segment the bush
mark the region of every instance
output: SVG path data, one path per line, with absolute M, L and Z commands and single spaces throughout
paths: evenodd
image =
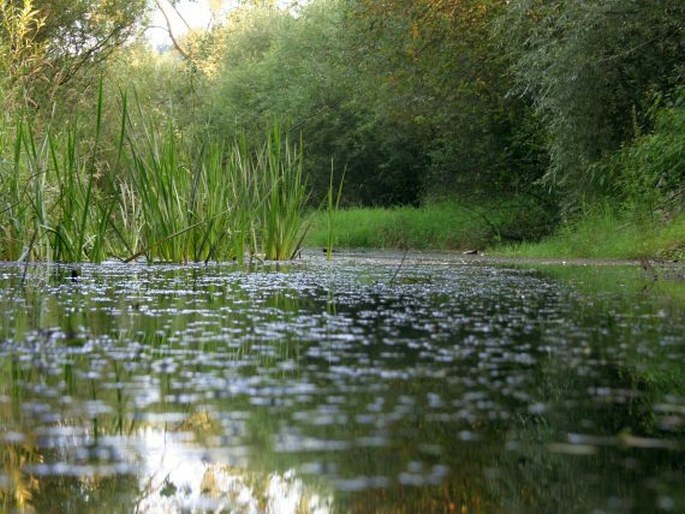
M 657 112 L 656 127 L 653 133 L 636 139 L 633 143 L 625 147 L 615 157 L 612 164 L 619 175 L 618 184 L 625 206 L 631 212 L 641 217 L 657 214 L 668 219 L 682 210 L 685 190 L 685 86 L 679 90 L 675 102 Z

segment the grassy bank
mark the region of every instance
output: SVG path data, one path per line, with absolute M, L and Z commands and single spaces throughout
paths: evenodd
M 337 213 L 333 242 L 334 248 L 401 248 L 447 250 L 479 250 L 494 254 L 516 257 L 567 258 L 656 258 L 677 259 L 685 257 L 685 212 L 667 222 L 621 217 L 606 209 L 586 215 L 575 222 L 563 225 L 551 235 L 543 235 L 549 223 L 542 210 L 524 202 L 510 201 L 470 207 L 454 203 L 442 203 L 418 207 L 344 209 Z M 325 213 L 317 213 L 312 216 L 312 224 L 305 243 L 309 247 L 326 246 L 327 229 Z
M 342 209 L 336 214 L 332 242 L 334 248 L 401 248 L 447 250 L 482 250 L 505 241 L 518 241 L 528 237 L 539 237 L 549 225 L 549 219 L 544 211 L 530 202 L 517 199 L 504 202 L 487 202 L 471 205 L 453 202 L 435 203 L 419 207 L 369 208 L 356 208 Z M 311 226 L 305 241 L 307 247 L 326 247 L 329 234 L 326 212 L 317 212 L 312 215 Z
M 538 257 L 547 258 L 556 257 L 609 259 L 614 258 L 635 259 L 650 258 L 680 260 L 685 257 L 685 212 L 665 223 L 654 220 L 638 220 L 618 216 L 609 210 L 589 215 L 575 222 L 563 226 L 553 235 L 538 242 L 503 245 L 493 248 L 491 253 L 517 257 Z

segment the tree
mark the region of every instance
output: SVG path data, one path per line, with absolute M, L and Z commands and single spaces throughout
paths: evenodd
M 527 103 L 506 95 L 512 84 L 506 57 L 498 50 L 491 27 L 507 4 L 500 0 L 395 0 L 384 2 L 357 0 L 352 5 L 348 31 L 352 34 L 355 57 L 366 76 L 366 86 L 377 118 L 387 120 L 384 124 L 407 136 L 396 148 L 417 147 L 415 167 L 407 170 L 407 174 L 419 174 L 420 194 L 461 194 L 473 196 L 478 190 L 490 195 L 495 191 L 510 190 L 539 176 L 542 157 L 532 144 L 526 143 L 526 152 L 516 147 L 523 139 L 520 134 L 527 130 Z
M 88 70 L 96 68 L 108 58 L 113 51 L 133 38 L 148 8 L 146 0 L 12 0 L 3 3 L 0 12 L 2 23 L 0 27 L 0 47 L 6 49 L 0 58 L 2 67 L 12 67 L 15 82 L 24 82 L 23 92 L 28 104 L 36 106 L 44 102 L 52 103 L 57 90 Z M 24 64 L 17 66 L 18 47 Z M 21 38 L 21 46 L 17 47 L 17 38 Z M 14 56 L 8 54 L 8 49 Z
M 59 80 L 63 83 L 69 80 L 82 68 L 97 64 L 105 60 L 114 50 L 130 40 L 136 35 L 148 6 L 146 0 L 36 0 L 35 7 L 45 19 L 45 25 L 40 32 L 40 38 L 48 43 L 48 57 L 53 64 L 61 65 Z
M 471 196 L 476 192 L 508 191 L 534 181 L 540 174 L 544 159 L 530 134 L 529 107 L 523 99 L 505 96 L 512 84 L 506 59 L 500 57 L 490 26 L 504 8 L 504 0 L 395 0 L 387 2 L 358 1 L 312 1 L 295 13 L 269 5 L 245 5 L 232 12 L 225 24 L 203 37 L 196 65 L 207 77 L 207 119 L 213 133 L 232 137 L 239 133 L 260 135 L 273 119 L 285 120 L 303 135 L 308 173 L 317 193 L 327 190 L 331 161 L 337 170 L 346 169 L 346 201 L 367 204 L 419 203 L 426 195 L 459 193 Z
M 372 146 L 366 121 L 368 110 L 358 96 L 358 74 L 344 57 L 346 52 L 343 31 L 341 4 L 334 2 L 312 2 L 295 14 L 272 5 L 246 5 L 232 13 L 224 26 L 216 29 L 211 36 L 213 49 L 199 65 L 209 76 L 207 115 L 213 133 L 232 138 L 239 134 L 260 139 L 265 129 L 274 119 L 283 120 L 295 134 L 302 133 L 305 146 L 306 169 L 316 199 L 326 192 L 332 160 L 337 171 L 347 168 L 346 185 L 349 199 L 361 202 L 370 202 L 391 190 L 387 183 L 381 188 Z
M 582 197 L 611 189 L 611 176 L 593 173 L 603 168 L 590 166 L 643 131 L 650 129 L 649 105 L 655 92 L 666 92 L 683 81 L 685 33 L 685 4 L 679 0 L 665 0 L 658 2 L 639 0 L 628 2 L 621 0 L 517 0 L 510 3 L 501 24 L 501 45 L 511 53 L 518 84 L 516 91 L 533 102 L 535 112 L 541 123 L 551 161 L 545 179 L 548 186 L 564 192 L 570 204 L 578 203 Z
M 45 19 L 33 6 L 31 1 L 25 1 L 22 6 L 9 3 L 0 3 L 0 19 L 2 23 L 0 27 L 0 79 L 3 111 L 6 115 L 21 106 L 35 104 L 31 97 L 31 93 L 34 83 L 41 78 L 47 65 L 46 52 L 46 45 L 38 39 L 37 35 L 45 23 Z

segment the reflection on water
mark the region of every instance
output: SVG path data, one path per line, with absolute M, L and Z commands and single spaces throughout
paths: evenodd
M 0 460 L 0 498 L 5 512 L 247 512 L 251 513 L 418 512 L 677 512 L 685 510 L 685 376 L 683 369 L 685 318 L 681 303 L 664 301 L 640 268 L 568 268 L 543 271 L 419 254 L 405 259 L 379 254 L 339 257 L 332 264 L 311 255 L 288 266 L 262 266 L 248 271 L 229 265 L 188 266 L 84 265 L 75 273 L 67 266 L 0 266 Z

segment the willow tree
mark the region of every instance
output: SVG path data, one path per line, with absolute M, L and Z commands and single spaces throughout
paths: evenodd
M 581 198 L 608 191 L 613 177 L 597 172 L 607 168 L 591 166 L 652 126 L 650 116 L 655 98 L 672 90 L 685 79 L 685 4 L 680 0 L 637 0 L 629 2 L 622 0 L 516 0 L 509 3 L 506 15 L 502 18 L 500 35 L 503 49 L 512 56 L 518 86 L 515 91 L 531 100 L 542 126 L 551 161 L 545 178 L 548 185 L 564 192 L 570 203 L 577 203 Z
M 53 103 L 58 92 L 63 92 L 66 85 L 72 85 L 72 91 L 83 89 L 84 84 L 72 84 L 77 80 L 88 76 L 89 71 L 96 70 L 117 48 L 134 38 L 148 8 L 146 0 L 10 0 L 2 3 L 0 10 L 0 67 L 11 72 L 9 78 L 12 85 L 21 84 L 22 98 L 36 109 L 44 104 L 46 108 Z

